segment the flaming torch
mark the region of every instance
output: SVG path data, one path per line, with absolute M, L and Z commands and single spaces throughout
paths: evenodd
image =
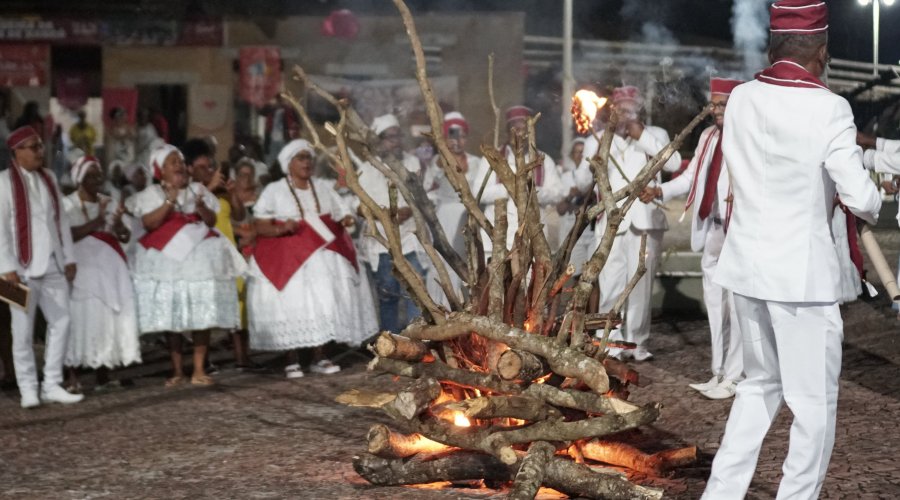
M 593 128 L 592 125 L 597 113 L 607 102 L 607 98 L 599 96 L 592 91 L 583 89 L 576 92 L 572 99 L 572 106 L 571 110 L 576 127 L 576 131 L 580 134 L 586 134 L 591 132 Z

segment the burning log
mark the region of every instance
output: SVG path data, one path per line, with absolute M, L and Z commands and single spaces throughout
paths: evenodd
M 636 448 L 625 443 L 592 440 L 582 444 L 579 448 L 585 458 L 612 465 L 625 467 L 638 472 L 661 477 L 674 468 L 690 464 L 697 460 L 697 448 L 693 446 L 671 450 L 667 450 L 652 454 L 646 454 Z
M 438 398 L 442 392 L 440 384 L 434 378 L 419 378 L 407 389 L 397 394 L 396 398 L 386 404 L 381 408 L 394 418 L 410 420 L 414 418 L 426 410 L 434 400 Z
M 408 457 L 422 453 L 438 453 L 453 449 L 429 439 L 419 434 L 405 435 L 391 431 L 386 425 L 377 424 L 371 427 L 367 435 L 368 452 L 379 457 L 392 459 Z
M 469 399 L 444 405 L 445 409 L 463 412 L 466 417 L 478 419 L 511 418 L 528 421 L 538 421 L 561 418 L 560 411 L 548 405 L 542 400 L 525 396 L 492 396 Z
M 533 384 L 523 391 L 523 395 L 534 397 L 556 406 L 574 409 L 596 414 L 625 414 L 639 409 L 640 407 L 624 400 L 598 395 L 588 392 L 569 389 L 561 389 L 545 384 Z
M 513 488 L 508 497 L 509 500 L 529 500 L 535 497 L 544 479 L 547 469 L 547 465 L 556 449 L 552 444 L 544 441 L 538 441 L 531 444 L 527 454 L 523 459 L 514 480 Z
M 494 393 L 519 393 L 523 389 L 520 385 L 500 379 L 497 375 L 484 374 L 462 369 L 452 368 L 438 361 L 413 364 L 401 361 L 377 357 L 369 365 L 370 370 L 377 369 L 398 375 L 411 378 L 430 377 L 458 386 Z
M 538 357 L 528 352 L 511 349 L 504 352 L 500 357 L 497 364 L 497 372 L 503 380 L 509 380 L 531 381 L 539 378 L 547 374 L 549 370 L 546 364 Z
M 377 338 L 373 344 L 373 348 L 376 355 L 381 357 L 413 362 L 420 361 L 429 354 L 429 350 L 425 343 L 387 332 L 382 332 Z

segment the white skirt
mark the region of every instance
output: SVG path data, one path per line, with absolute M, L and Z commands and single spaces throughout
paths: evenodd
M 95 369 L 100 367 L 113 368 L 141 362 L 141 355 L 137 324 L 133 304 L 123 304 L 122 310 L 118 313 L 106 305 L 98 298 L 89 296 L 82 298 L 71 298 L 70 303 L 70 329 L 68 338 L 65 365 L 73 367 L 81 366 Z
M 237 287 L 235 279 L 246 272 L 246 263 L 230 242 L 225 237 L 207 238 L 199 243 L 183 261 L 174 260 L 154 249 L 147 250 L 142 246 L 138 246 L 133 274 L 139 327 L 142 334 L 160 332 L 187 332 L 213 328 L 234 329 L 240 327 L 240 318 Z
M 251 259 L 247 290 L 250 347 L 257 350 L 280 351 L 320 346 L 332 341 L 356 346 L 377 332 L 378 328 L 373 298 L 365 269 L 361 265 L 359 274 L 344 257 L 330 250 L 321 249 L 312 255 L 280 291 L 263 275 L 255 260 Z

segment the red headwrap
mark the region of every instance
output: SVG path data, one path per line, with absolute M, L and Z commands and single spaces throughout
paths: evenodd
M 454 111 L 455 112 L 449 112 L 444 116 L 443 129 L 444 136 L 448 136 L 450 128 L 461 128 L 465 134 L 469 134 L 469 125 L 462 114 Z
M 770 29 L 771 33 L 788 34 L 811 35 L 825 32 L 828 28 L 828 10 L 825 2 L 818 0 L 779 0 L 770 6 Z
M 523 105 L 518 105 L 510 107 L 506 111 L 506 123 L 519 119 L 527 119 L 533 115 L 533 110 Z
M 720 78 L 711 78 L 710 83 L 710 93 L 713 95 L 730 95 L 734 88 L 743 83 L 741 80 Z
M 613 89 L 612 100 L 614 105 L 627 100 L 633 101 L 640 105 L 644 102 L 639 89 L 634 86 L 624 86 Z
M 8 149 L 12 150 L 22 145 L 27 140 L 31 138 L 40 138 L 39 134 L 30 126 L 22 126 L 13 131 L 8 137 L 6 142 Z

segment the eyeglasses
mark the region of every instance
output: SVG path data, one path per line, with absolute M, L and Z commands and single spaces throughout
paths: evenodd
M 724 110 L 726 109 L 727 103 L 723 103 L 719 102 L 721 103 L 711 103 L 711 105 L 714 109 L 719 110 L 719 109 Z
M 28 149 L 36 152 L 37 151 L 41 151 L 44 149 L 44 145 L 42 142 L 38 142 L 28 146 L 22 146 L 17 148 L 15 148 L 20 150 L 24 149 Z

